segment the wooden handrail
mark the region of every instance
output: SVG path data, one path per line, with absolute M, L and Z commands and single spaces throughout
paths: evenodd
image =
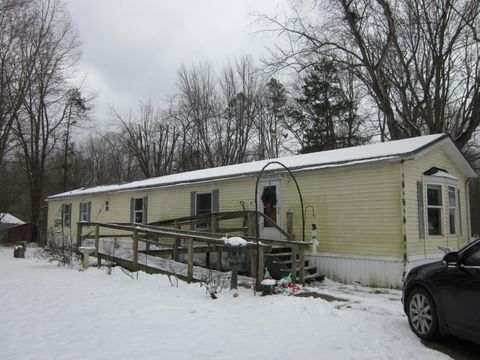
M 251 210 L 232 211 L 213 213 L 203 214 L 192 216 L 168 219 L 149 223 L 148 225 L 159 226 L 171 225 L 176 224 L 182 225 L 202 223 L 208 222 L 212 216 L 216 216 L 217 222 L 223 220 L 229 220 L 237 218 L 248 218 L 248 214 L 255 215 L 255 211 Z M 258 216 L 263 217 L 266 222 L 272 227 L 279 231 L 285 238 L 289 240 L 293 240 L 293 236 L 284 230 L 277 224 L 271 219 L 262 212 L 258 212 Z

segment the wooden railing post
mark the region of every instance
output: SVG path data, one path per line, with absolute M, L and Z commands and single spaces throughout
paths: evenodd
M 133 231 L 133 252 L 132 263 L 134 270 L 137 270 L 138 262 L 138 231 L 139 230 L 135 229 Z
M 258 248 L 259 254 L 258 253 L 259 260 L 258 273 L 256 277 L 257 281 L 257 289 L 259 289 L 260 284 L 263 279 L 265 267 L 264 256 L 264 250 L 263 246 L 259 246 Z
M 291 266 L 292 274 L 291 272 L 292 282 L 296 282 L 296 278 L 297 260 L 297 248 L 296 246 L 292 246 L 291 262 Z
M 180 238 L 176 237 L 175 237 L 174 241 L 173 252 L 172 256 L 174 261 L 178 261 L 179 259 L 179 252 L 180 242 Z M 177 219 L 174 223 L 175 229 L 180 229 L 180 226 Z
M 255 221 L 255 217 L 253 212 L 247 212 L 247 236 L 255 236 L 256 226 Z
M 220 246 L 218 247 L 217 248 L 217 270 L 221 270 L 222 268 L 222 247 Z
M 188 238 L 187 240 L 188 252 L 188 263 L 187 278 L 187 282 L 191 282 L 193 279 L 193 257 L 194 253 L 193 244 L 193 240 L 192 238 Z
M 211 232 L 215 232 L 214 233 L 218 232 L 218 219 L 215 213 L 212 213 L 211 215 L 211 219 L 210 224 Z
M 256 278 L 257 273 L 256 268 L 256 251 L 253 247 L 251 250 L 250 248 L 250 274 L 252 278 Z
M 299 280 L 302 285 L 305 285 L 305 251 L 303 247 L 299 247 L 298 251 L 299 255 L 299 274 L 300 278 Z
M 99 252 L 100 241 L 99 240 L 99 226 L 97 223 L 95 226 L 95 244 L 97 259 L 97 265 L 99 268 L 101 264 L 101 260 Z
M 82 229 L 82 223 L 80 222 L 78 222 L 77 225 L 76 243 L 77 250 L 81 245 L 81 241 Z

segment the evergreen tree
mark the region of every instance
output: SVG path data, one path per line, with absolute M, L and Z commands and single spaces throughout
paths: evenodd
M 301 95 L 294 100 L 294 107 L 290 114 L 295 126 L 300 142 L 301 146 L 300 152 L 305 153 L 328 150 L 357 145 L 365 143 L 367 139 L 361 134 L 360 129 L 361 120 L 357 113 L 356 104 L 353 96 L 344 90 L 341 74 L 331 60 L 324 58 L 313 67 L 302 80 Z

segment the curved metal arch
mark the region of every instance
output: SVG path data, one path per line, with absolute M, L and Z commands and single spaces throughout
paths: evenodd
M 304 211 L 303 198 L 299 186 L 295 177 L 288 167 L 278 161 L 270 161 L 263 167 L 258 175 L 256 180 L 255 191 L 255 226 L 256 224 L 255 233 L 257 250 L 256 259 L 257 281 L 260 275 L 259 270 L 259 227 L 258 204 L 258 187 L 260 179 L 264 172 L 267 167 L 273 164 L 277 164 L 283 167 L 289 174 L 293 179 L 295 183 L 300 200 L 302 215 L 302 241 L 305 242 L 305 216 Z

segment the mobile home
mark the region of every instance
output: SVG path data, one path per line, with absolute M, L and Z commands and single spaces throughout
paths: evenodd
M 313 153 L 181 173 L 122 184 L 84 188 L 50 196 L 48 200 L 48 228 L 53 235 L 60 224 L 65 234 L 75 237 L 77 221 L 92 221 L 134 223 L 149 223 L 177 217 L 222 211 L 254 210 L 255 206 L 281 227 L 286 227 L 287 214 L 294 214 L 293 230 L 296 240 L 311 241 L 310 226 L 316 224 L 318 243 L 315 253 L 310 251 L 308 257 L 327 277 L 349 283 L 358 282 L 371 285 L 400 287 L 405 274 L 413 265 L 440 258 L 442 254 L 438 246 L 458 248 L 470 240 L 470 221 L 468 183 L 477 174 L 448 135 L 440 134 L 336 150 Z M 282 235 L 260 217 L 260 237 L 280 239 Z M 294 179 L 298 184 L 303 198 L 304 208 L 302 212 Z M 259 183 L 256 200 L 255 191 L 257 179 Z M 305 229 L 301 220 L 304 212 Z M 308 235 L 302 240 L 303 231 Z

